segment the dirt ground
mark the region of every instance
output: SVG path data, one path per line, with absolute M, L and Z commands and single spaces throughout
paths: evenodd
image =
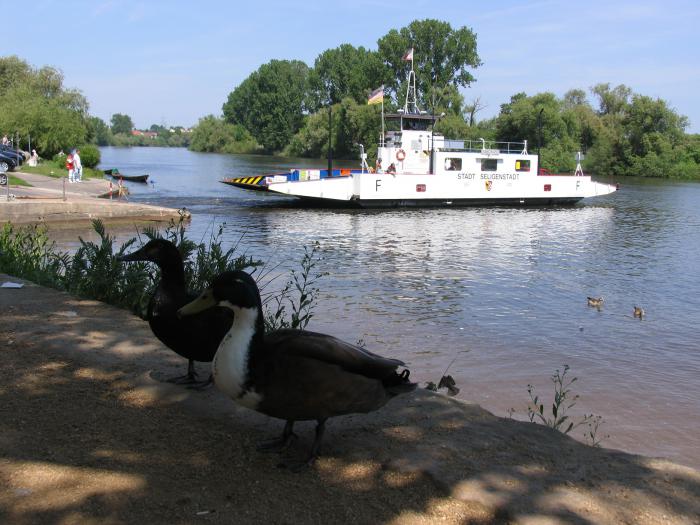
M 664 461 L 588 446 L 541 426 L 497 417 L 481 408 L 424 390 L 397 398 L 377 413 L 336 418 L 329 421 L 322 459 L 299 475 L 278 467 L 280 456 L 256 452 L 256 442 L 279 434 L 284 423 L 237 407 L 214 388 L 200 393 L 161 381 L 184 370 L 186 362 L 159 344 L 146 323 L 122 310 L 26 283 L 25 288 L 0 290 L 0 523 L 16 524 L 257 523 L 321 524 L 534 523 L 626 523 L 631 524 L 700 523 L 700 472 Z M 313 424 L 299 424 L 300 439 L 287 454 L 300 457 L 308 451 L 313 435 Z M 0 282 L 21 280 L 0 275 Z

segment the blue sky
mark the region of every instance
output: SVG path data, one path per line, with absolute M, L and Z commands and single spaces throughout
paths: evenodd
M 109 122 L 113 113 L 128 113 L 137 127 L 148 127 L 152 123 L 189 126 L 208 113 L 219 115 L 229 92 L 258 67 L 272 59 L 301 59 L 311 66 L 319 53 L 344 43 L 375 49 L 377 40 L 393 28 L 398 29 L 416 19 L 435 18 L 450 22 L 453 27 L 467 26 L 477 34 L 477 50 L 484 64 L 472 72 L 478 81 L 463 92 L 467 101 L 479 97 L 486 107 L 477 118 L 493 117 L 512 94 L 523 91 L 530 95 L 549 90 L 560 96 L 570 88 L 587 89 L 600 82 L 628 85 L 636 93 L 665 99 L 673 109 L 690 118 L 689 132 L 700 132 L 700 41 L 697 27 L 700 22 L 700 1 L 565 1 L 495 2 L 402 0 L 355 0 L 351 2 L 321 2 L 316 0 L 251 2 L 106 0 L 102 1 L 40 0 L 22 3 L 0 0 L 4 21 L 0 39 L 0 56 L 16 54 L 36 67 L 51 65 L 63 71 L 66 86 L 80 89 L 88 99 L 91 113 Z M 12 11 L 18 15 L 11 21 L 6 15 Z

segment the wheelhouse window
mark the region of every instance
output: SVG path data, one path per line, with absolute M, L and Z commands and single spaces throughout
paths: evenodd
M 482 159 L 480 159 L 481 161 L 481 171 L 486 171 L 488 172 L 497 171 L 498 163 L 498 159 L 486 158 Z
M 530 170 L 530 160 L 528 159 L 519 160 L 521 159 L 515 161 L 515 170 L 519 172 L 529 172 Z
M 460 171 L 462 168 L 462 158 L 445 158 L 445 170 L 450 171 Z

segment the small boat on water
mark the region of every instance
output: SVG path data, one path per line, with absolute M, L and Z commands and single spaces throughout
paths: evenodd
M 148 174 L 127 176 L 127 175 L 118 174 L 111 177 L 119 179 L 126 181 L 135 182 L 147 183 L 149 175 Z
M 115 179 L 120 179 L 125 181 L 134 182 L 138 182 L 147 183 L 149 175 L 148 174 L 138 175 L 125 175 L 119 172 L 118 168 L 110 168 L 112 169 L 103 170 L 103 173 L 110 176 Z
M 376 170 L 368 167 L 364 147 L 360 145 L 361 168 L 357 169 L 294 169 L 287 172 L 225 179 L 220 182 L 239 188 L 291 196 L 316 204 L 359 207 L 476 206 L 506 205 L 516 206 L 573 204 L 584 198 L 606 195 L 616 191 L 617 186 L 594 181 L 581 170 L 581 155 L 577 155 L 578 164 L 574 174 L 552 174 L 539 167 L 539 155 L 529 153 L 527 142 L 498 142 L 483 140 L 451 140 L 432 130 L 439 117 L 418 109 L 415 94 L 415 73 L 411 68 L 405 106 L 396 113 L 384 115 L 382 101 L 382 123 L 386 119 L 393 129 L 384 133 L 378 148 Z

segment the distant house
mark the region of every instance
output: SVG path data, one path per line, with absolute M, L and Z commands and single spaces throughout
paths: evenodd
M 157 132 L 149 131 L 144 131 L 135 129 L 131 131 L 132 136 L 141 136 L 146 137 L 152 139 L 154 139 L 158 137 L 158 133 Z

